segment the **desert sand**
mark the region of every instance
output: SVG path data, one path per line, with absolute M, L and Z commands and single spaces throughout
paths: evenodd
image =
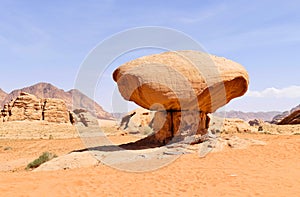
M 221 152 L 210 153 L 201 158 L 197 152 L 180 156 L 177 160 L 163 167 L 153 171 L 138 173 L 121 171 L 99 163 L 93 166 L 80 168 L 51 171 L 42 171 L 38 172 L 25 170 L 26 165 L 45 151 L 53 152 L 59 156 L 64 155 L 74 150 L 86 148 L 80 138 L 56 139 L 0 139 L 0 196 L 142 196 L 259 196 L 298 196 L 300 192 L 300 135 L 284 135 L 250 134 L 233 134 L 242 138 L 264 141 L 266 145 L 251 146 L 245 149 L 225 147 Z M 116 143 L 123 143 L 136 140 L 136 137 L 125 135 L 114 135 L 109 138 Z

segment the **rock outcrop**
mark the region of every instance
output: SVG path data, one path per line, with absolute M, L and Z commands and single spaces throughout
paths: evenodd
M 155 112 L 142 108 L 139 108 L 129 112 L 122 117 L 121 120 L 120 124 L 119 129 L 128 130 L 131 132 L 140 132 L 143 128 L 148 127 L 152 127 L 152 122 L 154 115 Z
M 295 124 L 300 124 L 300 110 L 295 110 L 297 111 L 294 111 L 290 114 L 277 123 L 279 125 Z
M 17 98 L 6 105 L 4 107 L 3 114 L 6 117 L 8 121 L 25 120 L 41 120 L 42 118 L 42 105 L 41 100 L 37 98 L 33 95 L 27 94 L 29 93 L 22 92 Z
M 46 98 L 46 99 L 42 98 L 42 99 L 38 98 L 35 96 L 25 92 L 21 92 L 19 96 L 14 100 L 13 100 L 7 104 L 5 104 L 0 117 L 2 121 L 11 121 L 34 120 L 44 120 L 49 122 L 62 123 L 70 123 L 70 114 L 64 101 L 59 99 Z
M 70 118 L 70 114 L 64 101 L 60 99 L 46 98 L 48 99 L 42 99 L 43 104 L 42 109 L 42 116 L 43 120 L 50 122 L 66 123 L 71 122 Z
M 256 119 L 248 121 L 249 125 L 252 126 L 262 126 L 264 123 L 264 121 L 259 119 Z
M 34 85 L 20 89 L 12 91 L 9 95 L 5 95 L 5 99 L 0 100 L 0 105 L 2 101 L 2 106 L 3 106 L 12 100 L 16 99 L 20 94 L 22 92 L 26 92 L 35 96 L 39 98 L 54 98 L 63 100 L 66 104 L 67 107 L 69 111 L 71 111 L 75 109 L 84 109 L 88 110 L 96 117 L 102 119 L 113 119 L 113 118 L 110 113 L 106 112 L 101 106 L 81 92 L 79 90 L 73 89 L 67 92 L 52 85 L 53 84 L 45 83 L 39 83 Z M 1 97 L 1 90 L 0 92 L 0 99 Z
M 286 111 L 279 115 L 275 116 L 271 122 L 273 124 L 283 125 L 292 124 L 300 124 L 300 105 L 299 105 L 289 110 L 291 111 Z
M 71 113 L 73 118 L 72 122 L 73 121 L 78 126 L 86 126 L 84 127 L 98 126 L 98 122 L 96 118 L 88 111 L 84 109 L 76 109 Z
M 247 72 L 241 65 L 230 60 L 200 52 L 194 51 L 176 51 L 174 52 L 167 52 L 160 54 L 142 57 L 124 64 L 115 70 L 113 74 L 113 79 L 117 82 L 120 93 L 126 100 L 133 101 L 137 104 L 145 108 L 157 111 L 154 117 L 153 126 L 155 133 L 155 138 L 160 142 L 165 144 L 178 134 L 188 126 L 195 134 L 206 134 L 209 123 L 209 118 L 206 114 L 214 112 L 234 98 L 241 96 L 247 91 L 249 81 Z

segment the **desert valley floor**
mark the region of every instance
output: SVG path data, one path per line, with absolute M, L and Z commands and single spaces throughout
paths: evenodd
M 177 160 L 166 166 L 153 171 L 140 173 L 126 172 L 114 169 L 101 163 L 93 166 L 53 171 L 28 171 L 24 169 L 28 163 L 45 151 L 55 152 L 59 157 L 74 150 L 86 148 L 80 138 L 56 139 L 0 139 L 0 186 L 1 196 L 142 196 L 258 196 L 297 196 L 300 192 L 300 135 L 240 134 L 234 134 L 241 138 L 253 139 L 263 141 L 266 145 L 254 145 L 244 149 L 226 147 L 220 152 L 210 153 L 201 159 L 197 152 L 180 156 Z M 118 144 L 136 140 L 136 137 L 128 135 L 114 135 L 109 138 Z

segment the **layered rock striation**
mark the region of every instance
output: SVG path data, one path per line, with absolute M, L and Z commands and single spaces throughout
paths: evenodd
M 153 121 L 153 126 L 155 133 L 155 139 L 164 144 L 184 130 L 189 130 L 193 133 L 204 135 L 207 132 L 209 121 L 208 113 L 212 113 L 229 102 L 234 98 L 241 96 L 247 91 L 249 81 L 247 72 L 240 64 L 224 58 L 196 51 L 174 51 L 142 57 L 129 62 L 122 65 L 113 72 L 113 79 L 117 82 L 120 93 L 126 100 L 133 101 L 144 108 L 156 111 Z
M 59 99 L 45 98 L 40 99 L 30 94 L 25 92 L 21 92 L 19 96 L 15 99 L 4 105 L 3 111 L 1 109 L 0 120 L 2 122 L 11 121 L 34 120 L 44 120 L 49 122 L 62 123 L 70 123 L 71 116 L 64 101 Z

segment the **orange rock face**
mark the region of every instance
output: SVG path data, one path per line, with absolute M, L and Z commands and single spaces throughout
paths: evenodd
M 240 64 L 224 58 L 196 51 L 173 51 L 139 58 L 122 65 L 113 72 L 113 79 L 117 82 L 120 93 L 126 100 L 133 101 L 144 108 L 158 111 L 155 115 L 153 121 L 153 128 L 155 132 L 155 138 L 160 142 L 166 143 L 173 137 L 180 134 L 182 131 L 191 130 L 191 133 L 204 135 L 207 132 L 209 121 L 208 113 L 214 112 L 234 98 L 241 96 L 247 92 L 249 80 L 247 72 Z
M 176 51 L 142 57 L 124 64 L 114 71 L 113 76 L 118 85 L 119 90 L 122 96 L 127 100 L 133 101 L 137 104 L 147 109 L 156 109 L 158 104 L 166 110 L 193 110 L 202 111 L 210 113 L 215 111 L 220 107 L 226 104 L 232 99 L 241 96 L 247 91 L 249 79 L 246 70 L 239 64 L 227 59 L 195 51 Z
M 50 98 L 44 99 L 40 99 L 28 93 L 22 92 L 16 99 L 5 105 L 0 116 L 1 121 L 11 121 L 34 120 L 44 120 L 49 122 L 64 123 L 70 123 L 70 117 L 69 112 L 65 103 L 63 100 Z

